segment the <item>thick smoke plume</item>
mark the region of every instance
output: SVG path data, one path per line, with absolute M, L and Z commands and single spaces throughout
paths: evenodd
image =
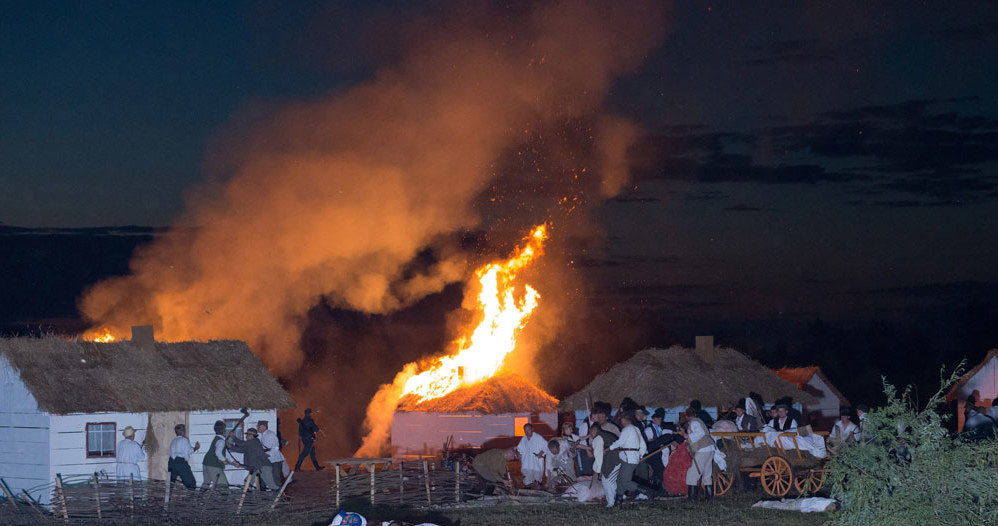
M 625 153 L 634 129 L 600 109 L 615 77 L 635 69 L 662 35 L 662 15 L 657 3 L 572 1 L 496 8 L 449 6 L 447 15 L 414 23 L 406 57 L 383 68 L 368 82 L 322 100 L 288 105 L 256 119 L 250 128 L 235 127 L 215 157 L 225 159 L 212 181 L 195 193 L 188 211 L 177 223 L 197 228 L 176 230 L 135 253 L 130 275 L 98 283 L 81 298 L 81 310 L 90 320 L 122 334 L 130 324 L 152 323 L 164 339 L 246 339 L 273 372 L 289 379 L 298 372 L 304 360 L 300 340 L 309 309 L 321 301 L 334 307 L 370 313 L 391 313 L 464 278 L 469 270 L 466 259 L 448 240 L 452 234 L 481 226 L 475 203 L 498 177 L 496 159 L 535 136 L 571 120 L 586 119 L 598 163 L 581 177 L 595 178 L 604 195 L 613 195 L 626 181 Z M 412 273 L 410 263 L 427 247 L 438 255 L 433 264 Z

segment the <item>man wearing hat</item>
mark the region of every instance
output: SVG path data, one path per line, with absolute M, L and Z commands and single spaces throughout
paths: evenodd
M 740 399 L 734 410 L 736 417 L 734 421 L 737 427 L 739 432 L 754 432 L 759 430 L 759 424 L 754 417 L 746 413 L 746 402 L 744 398 Z
M 250 469 L 252 474 L 259 474 L 264 484 L 270 490 L 276 490 L 279 486 L 273 476 L 273 471 L 266 451 L 259 439 L 259 432 L 254 428 L 249 428 L 246 432 L 247 440 L 242 440 L 235 436 L 234 432 L 230 431 L 229 439 L 233 445 L 229 449 L 234 452 L 243 453 L 244 457 L 242 464 L 246 467 Z
M 315 447 L 316 433 L 320 432 L 320 428 L 315 423 L 311 416 L 312 410 L 307 407 L 304 418 L 298 420 L 299 426 L 299 436 L 302 446 L 301 452 L 295 466 L 295 471 L 300 471 L 302 464 L 306 457 L 310 457 L 316 471 L 320 471 L 325 468 L 321 466 L 317 461 Z
M 116 478 L 127 481 L 130 477 L 135 480 L 141 480 L 140 464 L 144 464 L 147 458 L 141 446 L 135 442 L 135 429 L 131 426 L 126 426 L 122 432 L 124 438 L 118 442 L 116 450 Z
M 280 450 L 280 441 L 277 435 L 273 430 L 269 429 L 269 422 L 265 420 L 260 420 L 257 425 L 257 429 L 259 433 L 259 440 L 266 450 L 268 457 L 273 469 L 273 477 L 275 481 L 281 481 L 287 475 L 285 458 Z

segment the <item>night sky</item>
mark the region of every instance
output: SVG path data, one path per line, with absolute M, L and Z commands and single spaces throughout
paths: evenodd
M 632 179 L 626 190 L 597 210 L 605 245 L 572 261 L 593 285 L 591 299 L 608 307 L 609 326 L 626 331 L 627 346 L 593 363 L 596 369 L 646 344 L 691 343 L 693 333 L 716 333 L 719 343 L 739 346 L 772 364 L 819 362 L 850 392 L 870 397 L 881 371 L 867 375 L 874 385 L 849 385 L 850 363 L 877 346 L 893 346 L 887 355 L 893 363 L 910 358 L 927 372 L 894 368 L 898 382 L 937 378 L 939 365 L 998 346 L 998 335 L 990 326 L 998 294 L 998 5 L 992 2 L 677 2 L 669 9 L 666 39 L 637 72 L 616 81 L 609 107 L 644 126 L 639 145 L 631 150 Z M 186 195 L 205 175 L 206 153 L 238 112 L 319 97 L 357 84 L 404 51 L 397 35 L 410 17 L 447 9 L 447 4 L 424 2 L 306 2 L 294 9 L 264 2 L 13 2 L 0 7 L 0 208 L 3 322 L 73 317 L 73 301 L 84 286 L 107 275 L 125 273 L 129 252 L 148 232 L 43 229 L 167 225 L 183 210 Z

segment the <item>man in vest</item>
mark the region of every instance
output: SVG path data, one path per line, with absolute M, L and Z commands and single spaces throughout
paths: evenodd
M 618 439 L 617 435 L 601 429 L 600 423 L 595 423 L 590 426 L 590 436 L 594 458 L 594 477 L 599 477 L 607 502 L 607 507 L 614 507 L 617 488 L 617 481 L 621 460 L 619 454 L 613 453 L 607 454 L 608 446 Z
M 216 488 L 220 488 L 227 489 L 229 484 L 225 472 L 225 466 L 230 463 L 226 458 L 225 421 L 217 420 L 214 425 L 214 431 L 215 435 L 211 444 L 203 460 L 203 470 L 204 480 L 202 489 L 206 489 L 210 484 L 214 483 Z

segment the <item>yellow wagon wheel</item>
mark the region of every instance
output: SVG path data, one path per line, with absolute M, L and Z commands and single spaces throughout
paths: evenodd
M 734 481 L 734 475 L 724 471 L 717 471 L 713 476 L 713 491 L 715 496 L 724 496 L 731 488 Z
M 793 483 L 793 475 L 791 467 L 787 460 L 778 456 L 771 456 L 762 465 L 760 473 L 760 478 L 764 491 L 769 495 L 775 497 L 783 497 L 787 495 Z
M 794 478 L 794 486 L 797 492 L 801 494 L 811 494 L 816 493 L 821 489 L 824 480 L 825 474 L 823 469 L 810 469 L 798 472 Z

